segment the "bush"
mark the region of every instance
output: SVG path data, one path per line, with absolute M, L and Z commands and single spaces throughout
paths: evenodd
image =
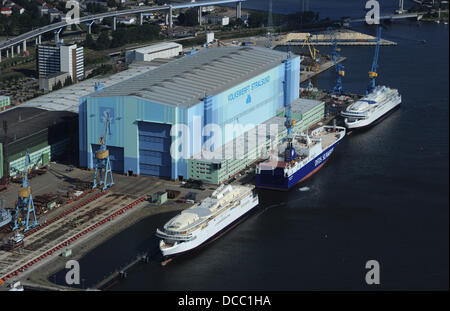
M 103 50 L 111 48 L 115 48 L 131 43 L 139 42 L 144 41 L 149 41 L 159 39 L 159 34 L 160 30 L 159 26 L 147 24 L 140 26 L 123 27 L 119 27 L 116 31 L 112 32 L 112 40 L 110 39 L 107 31 L 102 32 L 98 37 L 97 41 L 93 40 L 92 35 L 87 35 L 83 45 L 90 49 L 97 50 Z

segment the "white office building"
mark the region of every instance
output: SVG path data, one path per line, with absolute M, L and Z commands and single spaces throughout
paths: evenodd
M 68 73 L 74 83 L 84 79 L 84 62 L 83 47 L 79 47 L 75 44 L 69 45 L 58 44 L 56 45 L 38 45 L 36 49 L 37 54 L 36 61 L 37 71 L 40 78 L 45 78 L 52 74 L 59 72 Z

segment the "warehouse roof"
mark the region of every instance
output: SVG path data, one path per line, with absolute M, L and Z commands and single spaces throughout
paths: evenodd
M 319 105 L 323 104 L 325 102 L 321 101 L 309 99 L 299 98 L 292 102 L 291 107 L 292 112 L 296 113 L 300 113 L 303 114 L 309 111 Z
M 161 63 L 153 62 L 144 62 L 146 63 L 139 66 L 130 66 L 130 69 L 118 73 L 107 77 L 99 77 L 91 78 L 49 93 L 35 98 L 25 102 L 17 107 L 33 107 L 53 111 L 68 111 L 78 113 L 79 99 L 81 97 L 89 94 L 94 91 L 94 85 L 97 81 L 106 87 L 140 74 L 146 72 L 159 66 Z M 3 116 L 1 115 L 7 111 L 0 112 L 0 118 Z
M 158 52 L 175 48 L 182 48 L 182 45 L 174 42 L 163 42 L 165 43 L 161 43 L 148 46 L 136 49 L 133 51 L 140 53 L 146 54 L 150 54 Z
M 72 112 L 64 111 L 49 111 L 37 108 L 17 107 L 18 108 L 6 110 L 4 113 L 0 114 L 0 143 L 5 141 L 4 121 L 7 121 L 7 136 L 9 142 L 26 137 L 40 131 L 48 128 L 53 125 L 68 121 L 75 118 L 77 114 Z
M 156 103 L 186 107 L 192 106 L 199 103 L 206 94 L 211 96 L 216 95 L 234 86 L 242 83 L 280 64 L 287 57 L 287 53 L 280 52 L 268 49 L 255 47 L 223 47 L 206 49 L 192 55 L 188 55 L 154 69 L 92 94 L 89 96 L 96 97 L 136 96 Z

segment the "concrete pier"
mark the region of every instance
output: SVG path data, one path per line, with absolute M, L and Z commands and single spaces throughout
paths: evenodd
M 334 61 L 329 60 L 331 61 L 326 62 L 321 65 L 319 71 L 302 71 L 300 75 L 300 83 L 302 83 L 323 72 L 333 67 L 334 67 Z M 346 60 L 346 57 L 342 57 L 336 62 L 338 63 L 342 62 Z
M 129 269 L 138 264 L 145 261 L 147 258 L 148 254 L 141 254 L 143 255 L 139 255 L 133 260 L 129 263 L 123 267 L 122 267 L 114 272 L 109 276 L 95 285 L 94 288 L 97 289 L 102 290 L 108 287 L 112 283 L 116 280 L 121 277 L 125 278 Z

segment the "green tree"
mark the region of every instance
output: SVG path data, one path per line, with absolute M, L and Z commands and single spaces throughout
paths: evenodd
M 180 12 L 177 18 L 179 24 L 181 25 L 185 25 L 186 17 L 184 13 Z
M 62 88 L 63 87 L 61 81 L 59 81 L 55 84 L 54 85 L 52 90 L 57 90 Z
M 96 43 L 93 39 L 91 34 L 87 34 L 86 37 L 85 43 L 84 44 L 87 48 L 92 49 L 96 49 Z
M 195 8 L 187 10 L 184 14 L 184 21 L 182 24 L 182 25 L 187 26 L 194 26 L 198 25 L 198 13 L 197 9 L 193 9 Z
M 65 87 L 71 85 L 73 83 L 72 78 L 73 77 L 69 76 L 65 79 L 64 86 Z
M 104 31 L 103 33 L 102 31 L 97 40 L 96 45 L 95 45 L 97 50 L 102 50 L 107 49 L 110 47 L 111 41 L 110 39 L 107 31 Z
M 117 2 L 116 4 L 115 0 L 107 0 L 107 6 L 111 8 L 113 8 L 117 7 Z
M 265 23 L 267 21 L 267 17 L 268 17 L 267 13 L 261 12 L 253 12 L 249 17 L 248 21 L 249 27 L 255 28 L 262 27 Z
M 107 11 L 106 7 L 98 3 L 94 3 L 90 2 L 91 3 L 87 3 L 86 8 L 87 11 L 94 14 L 97 13 L 103 13 Z

